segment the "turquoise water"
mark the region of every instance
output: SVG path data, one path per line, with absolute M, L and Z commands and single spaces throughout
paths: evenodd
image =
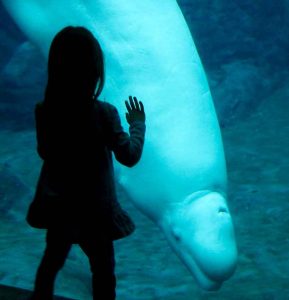
M 192 34 L 206 73 L 221 127 L 228 172 L 228 202 L 234 222 L 239 255 L 238 267 L 233 275 L 218 292 L 205 292 L 200 289 L 189 272 L 172 251 L 160 230 L 128 200 L 128 196 L 119 190 L 120 202 L 133 218 L 137 226 L 136 232 L 126 239 L 115 242 L 117 285 L 117 299 L 135 300 L 140 299 L 169 299 L 174 300 L 197 299 L 289 299 L 288 270 L 288 207 L 287 202 L 289 189 L 288 138 L 289 88 L 287 83 L 288 73 L 288 4 L 285 0 L 274 3 L 264 1 L 227 3 L 223 1 L 180 1 L 179 4 Z M 34 121 L 34 104 L 42 99 L 46 81 L 46 64 L 39 50 L 33 45 L 13 22 L 2 6 L 0 6 L 0 33 L 1 37 L 0 66 L 0 209 L 1 216 L 0 237 L 1 262 L 0 267 L 0 283 L 32 289 L 35 274 L 45 246 L 45 231 L 30 228 L 25 222 L 24 217 L 34 191 L 41 164 L 36 152 Z M 78 247 L 74 246 L 63 269 L 58 276 L 55 289 L 56 293 L 76 299 L 91 299 L 90 273 L 87 259 Z

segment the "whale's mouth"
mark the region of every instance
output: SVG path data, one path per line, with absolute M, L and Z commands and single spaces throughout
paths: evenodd
M 198 260 L 194 255 L 194 250 L 192 250 L 190 246 L 185 242 L 186 238 L 182 237 L 182 232 L 180 232 L 174 228 L 175 229 L 171 229 L 171 233 L 174 240 L 173 245 L 176 253 L 182 262 L 186 265 L 193 276 L 201 288 L 208 291 L 215 291 L 219 290 L 222 284 L 222 281 L 217 281 L 211 278 L 205 271 L 202 267 Z
M 182 254 L 184 258 L 181 258 L 189 268 L 190 272 L 191 272 L 201 288 L 207 291 L 216 291 L 220 289 L 222 285 L 223 281 L 217 281 L 210 278 L 198 263 L 198 262 L 193 256 L 192 252 L 186 247 Z

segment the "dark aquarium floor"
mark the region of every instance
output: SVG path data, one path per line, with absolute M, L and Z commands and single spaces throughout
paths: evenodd
M 258 300 L 289 300 L 289 216 L 289 108 L 288 101 L 289 87 L 281 89 L 263 101 L 262 105 L 248 118 L 222 130 L 228 166 L 229 186 L 229 206 L 234 219 L 239 252 L 239 265 L 233 277 L 225 283 L 220 291 L 210 293 L 199 290 L 191 276 L 171 250 L 162 235 L 155 226 L 126 200 L 125 195 L 120 194 L 120 200 L 136 222 L 137 230 L 131 237 L 115 242 L 117 285 L 118 300 Z M 24 216 L 31 198 L 39 171 L 40 163 L 35 151 L 35 136 L 33 131 L 13 131 L 6 129 L 0 132 L 0 191 L 1 195 L 0 214 L 0 282 L 5 285 L 28 289 L 32 289 L 36 270 L 44 250 L 45 232 L 32 229 L 25 223 Z M 91 299 L 91 276 L 87 259 L 78 246 L 73 246 L 65 265 L 58 275 L 55 288 L 55 294 L 75 299 L 87 300 Z M 16 298 L 18 291 L 12 293 L 10 298 L 5 296 L 10 290 L 0 291 L 0 300 L 9 299 L 24 299 L 21 291 Z
M 31 291 L 25 289 L 17 288 L 9 286 L 1 285 L 0 283 L 0 299 L 3 300 L 29 300 L 29 297 L 31 297 Z M 63 297 L 56 296 L 55 295 L 54 300 L 75 300 L 73 299 Z

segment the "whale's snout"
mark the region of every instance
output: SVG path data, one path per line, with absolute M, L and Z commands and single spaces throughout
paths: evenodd
M 206 290 L 215 290 L 219 289 L 223 282 L 233 275 L 236 267 L 237 257 L 237 250 L 235 241 L 234 230 L 230 213 L 225 200 L 224 196 L 219 193 L 210 191 L 203 191 L 189 195 L 172 214 L 168 214 L 168 223 L 164 223 L 163 229 L 172 247 L 180 258 L 186 265 L 201 287 Z

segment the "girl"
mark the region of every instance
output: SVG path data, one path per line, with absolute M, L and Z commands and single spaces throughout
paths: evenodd
M 72 244 L 78 244 L 89 259 L 92 276 L 93 299 L 115 300 L 116 279 L 114 271 L 115 267 L 113 240 L 125 237 L 133 232 L 134 224 L 126 212 L 122 209 L 117 201 L 113 170 L 112 151 L 119 162 L 129 167 L 133 166 L 140 160 L 144 143 L 145 127 L 144 105 L 131 95 L 125 103 L 127 109 L 126 118 L 130 126 L 128 134 L 123 130 L 117 109 L 111 104 L 98 100 L 104 85 L 105 78 L 103 54 L 100 45 L 91 32 L 84 28 L 69 26 L 60 31 L 53 40 L 49 51 L 48 68 L 48 80 L 44 101 L 37 104 L 35 110 L 37 141 L 37 149 L 39 156 L 44 159 L 34 198 L 27 215 L 27 221 L 33 228 L 47 228 L 45 252 L 37 272 L 32 300 L 52 300 L 54 283 L 57 273 L 63 266 Z

